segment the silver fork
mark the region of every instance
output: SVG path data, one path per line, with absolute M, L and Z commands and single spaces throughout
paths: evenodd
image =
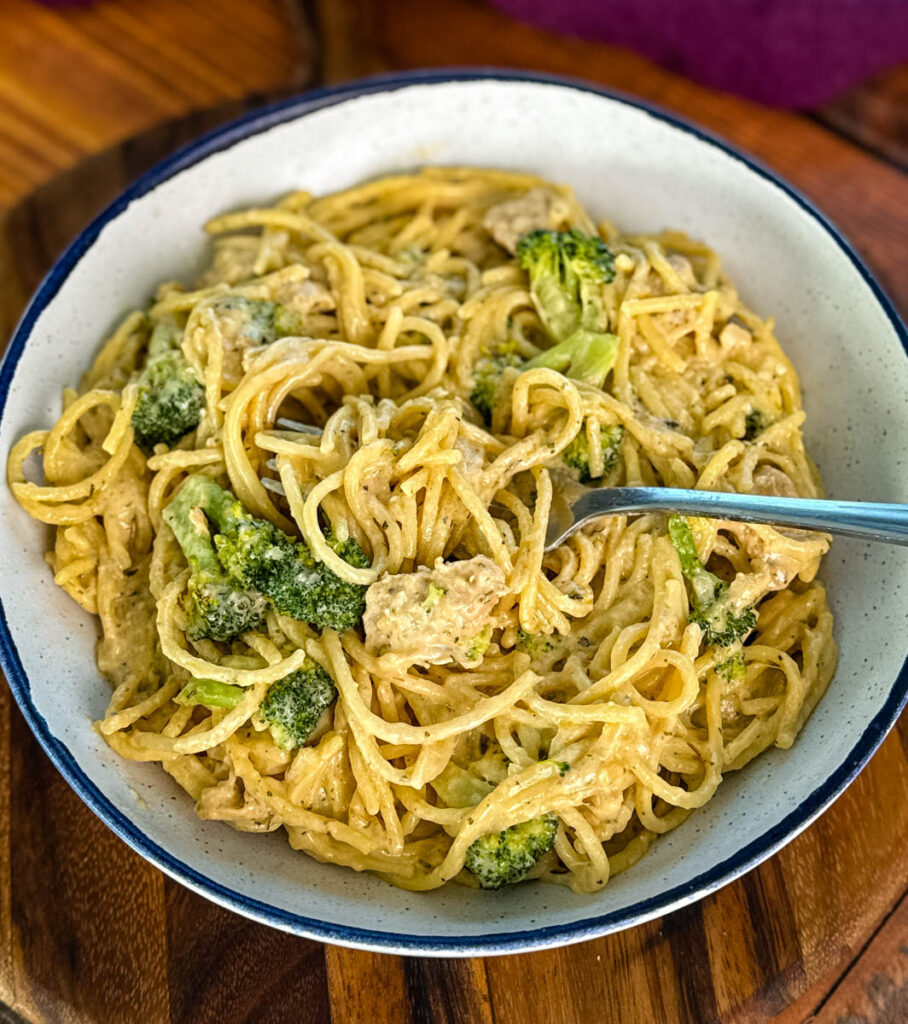
M 573 503 L 558 495 L 552 504 L 546 535 L 546 550 L 552 550 L 588 522 L 606 516 L 660 511 L 718 519 L 770 524 L 819 531 L 908 545 L 908 505 L 782 497 L 659 487 L 605 487 L 589 490 Z
M 320 438 L 323 433 L 322 428 L 284 417 L 278 417 L 275 422 L 275 428 Z M 283 485 L 277 480 L 266 477 L 260 480 L 265 488 L 278 495 L 285 496 Z M 276 473 L 278 469 L 276 458 L 272 457 L 266 461 L 265 466 Z
M 558 493 L 552 503 L 546 535 L 545 550 L 552 550 L 590 521 L 608 516 L 642 514 L 648 512 L 670 512 L 716 519 L 761 523 L 819 531 L 899 544 L 908 546 L 908 505 L 781 497 L 658 487 L 605 487 L 588 490 L 574 502 Z M 319 428 L 286 418 L 279 418 L 275 424 L 278 428 L 320 437 L 322 432 Z M 261 483 L 275 493 L 284 494 L 280 481 L 266 478 Z M 265 464 L 274 471 L 277 467 L 275 459 L 271 459 Z

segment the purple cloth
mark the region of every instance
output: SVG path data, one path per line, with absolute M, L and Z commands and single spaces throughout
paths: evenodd
M 908 0 L 491 0 L 497 7 L 518 19 L 558 32 L 630 48 L 667 68 L 712 87 L 735 92 L 771 106 L 813 108 L 871 75 L 908 59 Z

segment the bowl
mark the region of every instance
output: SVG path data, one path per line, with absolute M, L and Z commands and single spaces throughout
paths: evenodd
M 79 236 L 45 279 L 18 327 L 0 372 L 0 452 L 26 431 L 53 422 L 59 413 L 59 388 L 78 380 L 105 332 L 161 280 L 192 277 L 207 250 L 201 224 L 217 212 L 273 200 L 296 187 L 323 194 L 386 173 L 425 164 L 463 164 L 525 169 L 573 186 L 589 211 L 645 233 L 671 226 L 705 239 L 718 250 L 748 305 L 777 319 L 778 335 L 799 371 L 806 392 L 806 438 L 832 496 L 908 500 L 903 465 L 908 368 L 905 328 L 850 245 L 810 203 L 772 173 L 708 134 L 669 115 L 581 83 L 533 75 L 479 71 L 423 73 L 370 80 L 303 96 L 256 112 L 202 138 L 148 172 Z M 127 844 L 180 882 L 240 914 L 307 937 L 377 950 L 435 955 L 485 955 L 572 943 L 639 923 L 701 897 L 756 865 L 800 832 L 836 798 L 878 746 L 906 700 L 905 646 L 908 586 L 883 603 L 877 600 L 881 579 L 891 588 L 908 581 L 908 550 L 837 539 L 824 565 L 842 655 L 835 679 L 792 750 L 772 750 L 725 781 L 712 801 L 657 844 L 639 864 L 592 897 L 536 882 L 493 893 L 451 887 L 422 895 L 400 891 L 370 876 L 321 864 L 292 851 L 281 835 L 253 836 L 196 817 L 190 800 L 157 766 L 120 760 L 91 729 L 89 721 L 101 716 L 110 692 L 94 666 L 95 624 L 55 585 L 43 560 L 47 536 L 0 487 L 0 654 L 14 695 L 42 746 L 78 794 Z

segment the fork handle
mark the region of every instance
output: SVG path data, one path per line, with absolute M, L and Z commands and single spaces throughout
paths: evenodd
M 602 488 L 588 492 L 574 504 L 573 511 L 576 524 L 607 515 L 646 511 L 665 511 L 712 518 L 780 525 L 908 545 L 908 505 L 782 497 L 670 488 L 626 488 Z M 619 500 L 615 500 L 618 491 L 622 492 Z

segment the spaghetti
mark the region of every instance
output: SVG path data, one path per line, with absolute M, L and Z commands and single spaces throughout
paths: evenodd
M 547 554 L 543 542 L 552 499 L 593 482 L 818 496 L 819 477 L 803 447 L 799 380 L 767 323 L 743 306 L 711 249 L 679 233 L 626 237 L 608 223 L 594 225 L 569 190 L 520 173 L 434 168 L 378 180 L 321 199 L 297 192 L 275 206 L 224 215 L 206 225 L 216 238 L 214 260 L 192 291 L 172 281 L 160 286 L 148 311 L 130 313 L 103 348 L 77 390 L 65 389 L 58 424 L 23 437 L 9 454 L 8 481 L 24 509 L 56 530 L 48 560 L 56 582 L 101 623 L 98 666 L 114 688 L 99 734 L 124 758 L 157 762 L 192 796 L 200 816 L 257 833 L 283 828 L 293 848 L 418 891 L 477 878 L 465 867 L 478 840 L 535 819 L 551 821 L 553 838 L 522 874 L 594 892 L 713 796 L 723 777 L 771 746 L 790 746 L 833 675 L 836 652 L 824 589 L 815 577 L 829 538 L 719 520 L 688 521 L 697 556 L 757 618 L 751 633 L 727 646 L 707 644 L 665 515 L 614 516 L 592 524 Z M 210 477 L 231 490 L 245 510 L 301 541 L 341 581 L 367 588 L 364 626 L 321 630 L 269 607 L 260 625 L 226 642 L 189 636 L 185 617 L 186 563 L 164 511 L 189 476 Z M 602 388 L 542 366 L 519 365 L 551 345 L 523 270 L 510 251 L 526 232 L 540 228 L 597 234 L 614 255 L 614 275 L 597 293 L 616 341 L 613 365 Z M 199 424 L 178 440 L 144 449 L 135 437 L 140 374 L 160 325 L 169 325 L 201 390 Z M 260 711 L 273 684 L 313 661 L 330 675 L 338 696 L 305 745 L 287 748 L 262 724 Z M 477 370 L 493 344 L 509 351 L 487 424 L 472 403 Z M 200 678 L 243 691 L 231 707 L 179 702 L 187 684 Z M 288 311 L 293 332 L 272 340 L 247 321 L 255 302 Z M 355 540 L 369 564 L 353 565 L 330 539 Z M 45 483 L 28 481 L 25 463 L 40 449 Z M 276 423 L 283 415 L 321 430 L 299 434 Z M 589 465 L 566 457 L 580 438 Z

